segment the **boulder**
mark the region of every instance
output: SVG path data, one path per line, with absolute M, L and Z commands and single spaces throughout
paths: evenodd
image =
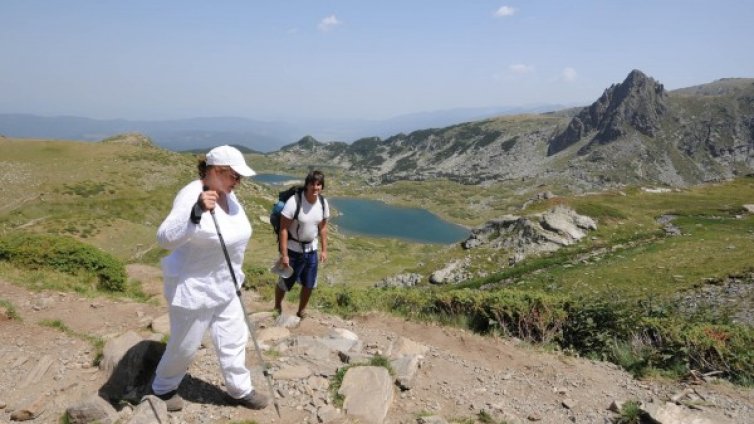
M 356 419 L 365 424 L 382 424 L 393 401 L 393 388 L 392 379 L 386 368 L 371 366 L 357 366 L 349 369 L 346 373 L 338 393 L 345 397 L 343 409 L 347 415 Z

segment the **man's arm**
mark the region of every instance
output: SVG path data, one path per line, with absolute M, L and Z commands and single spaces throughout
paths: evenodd
M 281 214 L 280 218 L 279 245 L 281 258 L 281 264 L 285 266 L 289 266 L 289 261 L 287 245 L 289 236 L 288 229 L 292 221 L 292 220 L 282 215 Z
M 327 219 L 323 219 L 318 226 L 318 230 L 319 232 L 321 245 L 320 260 L 322 262 L 327 262 Z

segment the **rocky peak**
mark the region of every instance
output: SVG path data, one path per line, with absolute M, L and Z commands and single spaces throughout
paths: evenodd
M 577 116 L 573 118 L 566 129 L 551 140 L 548 149 L 548 155 L 553 155 L 572 145 L 591 133 L 596 132 L 592 137 L 589 144 L 580 150 L 578 154 L 583 154 L 589 151 L 594 144 L 606 144 L 616 140 L 628 134 L 632 129 L 652 138 L 659 128 L 660 119 L 667 109 L 666 100 L 666 92 L 663 85 L 638 70 L 633 70 L 621 84 L 615 84 L 605 90 L 601 97 L 589 107 L 582 109 Z
M 312 150 L 319 146 L 323 146 L 324 144 L 320 142 L 310 135 L 303 136 L 299 141 L 290 145 L 283 147 L 282 150 L 289 150 L 293 149 L 306 150 Z

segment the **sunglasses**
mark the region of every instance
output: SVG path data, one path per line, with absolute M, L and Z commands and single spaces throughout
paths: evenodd
M 239 174 L 230 168 L 225 168 L 221 169 L 221 172 L 231 177 L 232 178 L 237 182 L 241 182 L 243 177 Z

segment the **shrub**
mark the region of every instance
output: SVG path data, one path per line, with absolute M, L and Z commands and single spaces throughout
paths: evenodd
M 722 371 L 727 377 L 736 382 L 747 384 L 754 383 L 754 342 L 754 330 L 750 327 L 701 323 L 702 324 L 692 324 L 684 333 L 684 345 L 680 348 L 687 353 L 690 367 L 704 372 L 713 371 Z
M 10 301 L 0 298 L 0 307 L 6 309 L 4 313 L 7 319 L 14 320 L 21 320 L 21 318 L 14 306 Z
M 643 414 L 641 409 L 640 402 L 636 401 L 627 401 L 621 408 L 618 419 L 616 420 L 616 424 L 639 424 L 642 422 L 642 418 Z
M 90 273 L 96 276 L 98 280 L 98 289 L 113 292 L 123 292 L 126 286 L 126 274 L 124 265 L 117 259 L 111 255 L 94 247 L 65 236 L 47 235 L 27 233 L 16 233 L 0 237 L 0 260 L 4 260 L 20 266 L 32 269 L 46 268 L 69 274 L 75 275 L 81 272 Z
M 657 370 L 675 375 L 694 369 L 704 372 L 721 371 L 725 377 L 737 383 L 754 384 L 754 328 L 742 326 L 710 323 L 699 317 L 680 317 L 671 305 L 656 301 L 634 301 L 606 298 L 576 297 L 541 292 L 510 289 L 493 291 L 458 289 L 451 291 L 433 288 L 424 290 L 391 288 L 373 289 L 339 286 L 335 287 L 322 287 L 317 296 L 318 306 L 330 311 L 347 315 L 372 310 L 385 310 L 411 317 L 463 324 L 478 332 L 499 331 L 507 335 L 538 343 L 557 343 L 562 349 L 613 362 L 639 377 Z

